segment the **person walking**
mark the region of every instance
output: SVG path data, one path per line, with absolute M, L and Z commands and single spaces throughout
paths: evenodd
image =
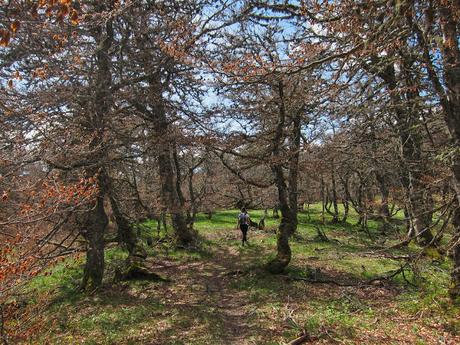
M 242 233 L 242 245 L 244 246 L 245 243 L 248 244 L 247 237 L 247 233 L 249 228 L 250 220 L 249 214 L 247 213 L 246 208 L 242 207 L 241 212 L 238 216 L 238 226 L 240 229 Z

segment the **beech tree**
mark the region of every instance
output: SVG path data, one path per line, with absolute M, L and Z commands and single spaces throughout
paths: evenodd
M 431 214 L 434 208 L 425 176 L 429 174 L 427 167 L 418 164 L 426 161 L 421 150 L 423 140 L 420 136 L 426 123 L 423 118 L 433 107 L 433 102 L 437 102 L 442 109 L 446 125 L 453 140 L 456 144 L 455 103 L 458 99 L 458 38 L 457 27 L 459 8 L 455 1 L 423 1 L 369 2 L 337 1 L 324 6 L 319 1 L 305 1 L 300 4 L 280 1 L 264 2 L 252 1 L 251 6 L 256 17 L 268 20 L 290 20 L 295 23 L 306 22 L 310 25 L 297 25 L 312 37 L 321 37 L 318 42 L 318 57 L 312 61 L 304 58 L 311 55 L 311 49 L 298 50 L 293 58 L 296 71 L 301 71 L 315 66 L 331 72 L 338 81 L 351 85 L 365 74 L 376 90 L 386 91 L 381 96 L 387 99 L 391 116 L 397 121 L 391 124 L 399 134 L 401 149 L 401 182 L 406 191 L 406 212 L 409 222 L 409 235 L 423 239 L 422 245 L 433 245 L 436 239 L 433 235 Z M 452 295 L 458 295 L 458 269 L 454 268 L 452 275 Z M 458 240 L 453 239 L 452 244 L 455 266 L 458 267 Z M 456 169 L 457 163 L 452 164 L 453 179 L 458 180 Z M 458 220 L 453 220 L 454 229 L 458 229 Z M 456 154 L 452 154 L 454 163 Z
M 374 238 L 367 228 L 368 219 L 382 219 L 382 238 L 397 228 L 391 218 L 400 210 L 404 212 L 407 233 L 400 237 L 402 246 L 416 240 L 422 251 L 447 251 L 453 260 L 450 293 L 454 299 L 460 296 L 460 70 L 459 27 L 460 5 L 454 0 L 368 1 L 226 1 L 193 0 L 179 1 L 14 1 L 1 4 L 0 53 L 0 148 L 0 238 L 6 245 L 0 249 L 0 294 L 10 290 L 25 271 L 30 278 L 59 257 L 84 249 L 86 258 L 81 288 L 100 288 L 104 277 L 104 253 L 109 224 L 116 227 L 116 240 L 128 250 L 127 269 L 142 265 L 147 254 L 135 229 L 144 219 L 157 218 L 159 227 L 170 219 L 176 244 L 188 248 L 199 241 L 193 225 L 198 212 L 206 212 L 210 218 L 216 208 L 272 208 L 281 212 L 276 257 L 266 266 L 271 273 L 282 273 L 291 260 L 290 237 L 296 232 L 299 211 L 308 203 L 322 201 L 323 222 L 346 223 L 351 209 L 355 211 L 371 242 Z M 449 245 L 444 249 L 441 237 L 449 238 Z M 451 227 L 438 226 L 451 220 Z
M 233 130 L 225 140 L 226 144 L 218 148 L 223 164 L 242 181 L 260 188 L 267 188 L 274 184 L 277 192 L 277 206 L 281 212 L 281 220 L 277 235 L 277 257 L 266 266 L 270 272 L 281 273 L 291 260 L 291 252 L 288 239 L 296 231 L 299 196 L 299 163 L 303 140 L 302 130 L 315 115 L 314 106 L 321 98 L 313 96 L 317 86 L 312 79 L 319 77 L 310 71 L 294 76 L 290 75 L 291 67 L 283 58 L 283 54 L 290 54 L 287 39 L 283 40 L 281 33 L 282 29 L 275 25 L 264 27 L 260 26 L 248 27 L 241 24 L 236 35 L 231 29 L 225 34 L 228 44 L 224 47 L 220 46 L 217 61 L 210 66 L 217 75 L 218 87 L 225 90 L 231 106 L 222 110 L 224 115 L 233 119 Z M 253 178 L 251 176 L 268 176 L 262 172 L 268 168 L 271 173 L 269 179 Z M 253 170 L 259 173 L 252 174 Z

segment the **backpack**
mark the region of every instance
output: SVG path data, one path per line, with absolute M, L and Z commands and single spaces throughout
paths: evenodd
M 248 214 L 240 213 L 238 217 L 240 221 L 240 224 L 244 224 L 249 225 L 249 216 Z

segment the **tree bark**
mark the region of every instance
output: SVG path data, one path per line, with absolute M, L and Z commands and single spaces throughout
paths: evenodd
M 384 220 L 385 223 L 387 223 L 390 216 L 390 212 L 388 203 L 389 199 L 389 192 L 387 184 L 387 179 L 385 175 L 377 171 L 376 170 L 375 174 L 378 184 L 381 196 L 381 204 L 379 209 L 379 213 L 380 217 Z
M 421 148 L 421 139 L 416 127 L 418 120 L 416 114 L 416 107 L 417 91 L 406 91 L 406 101 L 404 101 L 398 92 L 395 69 L 393 65 L 388 65 L 384 71 L 378 74 L 385 82 L 390 92 L 390 96 L 397 122 L 397 130 L 400 138 L 401 152 L 401 163 L 402 169 L 400 178 L 402 184 L 405 189 L 409 205 L 408 211 L 410 216 L 415 234 L 423 246 L 429 244 L 433 241 L 433 237 L 430 227 L 432 222 L 430 210 L 431 205 L 427 205 L 424 196 L 424 191 L 426 187 L 423 182 L 423 167 Z M 410 75 L 410 65 L 403 56 L 401 59 L 403 78 L 406 84 L 407 89 L 416 90 Z
M 335 166 L 333 158 L 331 161 L 331 170 L 332 190 L 332 200 L 334 209 L 332 223 L 338 223 L 339 219 L 338 205 L 337 198 L 336 177 L 335 179 Z
M 193 183 L 194 170 L 193 166 L 192 168 L 189 168 L 188 177 L 188 188 L 190 200 L 190 206 L 187 212 L 187 223 L 189 223 L 191 227 L 192 226 L 193 226 L 196 216 L 197 211 L 196 200 Z
M 158 157 L 159 169 L 161 188 L 161 192 L 163 201 L 167 207 L 171 216 L 172 224 L 176 238 L 181 245 L 186 245 L 192 242 L 194 238 L 192 233 L 187 226 L 186 220 L 183 211 L 183 205 L 181 205 L 180 200 L 175 187 L 173 172 L 171 161 L 171 150 L 170 146 L 166 144 L 162 149 L 161 147 Z
M 278 87 L 279 104 L 278 119 L 272 146 L 272 163 L 271 168 L 275 178 L 275 182 L 278 192 L 278 200 L 281 213 L 281 221 L 277 233 L 277 254 L 275 258 L 266 265 L 269 272 L 276 274 L 282 273 L 291 260 L 292 255 L 289 243 L 289 238 L 295 231 L 297 227 L 298 164 L 300 147 L 300 114 L 296 114 L 293 119 L 292 132 L 289 139 L 290 143 L 289 154 L 289 188 L 287 185 L 283 170 L 283 164 L 280 158 L 281 152 L 281 146 L 285 139 L 284 130 L 286 122 L 286 112 L 284 102 L 284 87 L 282 82 L 279 82 Z
M 89 284 L 91 288 L 97 288 L 101 286 L 104 272 L 104 235 L 106 227 L 108 223 L 108 218 L 105 212 L 104 205 L 104 198 L 106 191 L 106 185 L 104 173 L 98 175 L 98 181 L 99 191 L 96 198 L 94 207 L 86 213 L 84 223 L 84 228 L 81 235 L 87 240 L 86 259 L 81 286 L 84 290 Z
M 453 268 L 451 274 L 451 283 L 449 287 L 449 293 L 452 299 L 460 298 L 460 209 L 457 205 L 452 222 L 454 227 L 454 235 L 452 241 L 453 244 L 452 251 Z
M 123 214 L 120 209 L 117 201 L 113 195 L 110 195 L 110 202 L 114 216 L 117 227 L 118 237 L 121 242 L 125 244 L 128 251 L 129 257 L 135 256 L 144 259 L 147 257 L 147 253 L 142 245 L 139 240 L 136 232 L 132 227 L 129 222 Z
M 289 204 L 293 218 L 293 222 L 295 223 L 295 228 L 297 227 L 298 201 L 298 193 L 299 195 L 298 186 L 299 164 L 300 154 L 301 132 L 301 121 L 300 114 L 294 114 L 292 120 L 292 131 L 289 139 L 290 143 L 289 154 L 289 173 L 288 178 L 289 186 L 288 190 L 289 196 Z
M 114 31 L 110 20 L 104 24 L 95 28 L 94 29 L 93 35 L 98 45 L 98 49 L 95 56 L 97 69 L 94 98 L 91 105 L 94 106 L 89 111 L 91 118 L 89 122 L 90 126 L 89 130 L 95 134 L 89 146 L 97 152 L 93 160 L 100 166 L 86 169 L 85 174 L 86 178 L 97 177 L 98 191 L 96 197 L 94 206 L 84 215 L 83 228 L 82 234 L 87 241 L 86 261 L 84 269 L 81 287 L 83 289 L 90 284 L 92 288 L 98 288 L 102 283 L 104 271 L 104 235 L 106 227 L 108 223 L 108 218 L 104 209 L 104 201 L 107 190 L 107 178 L 104 167 L 99 164 L 104 161 L 106 155 L 104 143 L 105 118 L 110 109 L 111 97 L 110 93 L 111 77 L 111 68 L 109 52 L 112 45 Z M 101 12 L 105 10 L 105 5 L 100 3 L 96 5 L 98 11 Z
M 158 161 L 161 189 L 161 193 L 162 201 L 169 211 L 171 218 L 175 236 L 180 245 L 185 245 L 190 244 L 195 238 L 193 231 L 188 228 L 184 211 L 184 205 L 178 192 L 177 180 L 177 176 L 174 172 L 174 168 L 173 149 L 171 141 L 169 140 L 170 132 L 165 110 L 161 100 L 155 106 L 155 116 L 154 127 L 157 137 L 161 139 L 158 149 Z
M 339 179 L 342 186 L 344 192 L 344 196 L 342 201 L 344 208 L 344 212 L 341 221 L 342 223 L 346 223 L 348 217 L 351 199 L 350 201 L 349 196 L 349 189 L 348 191 L 349 178 L 348 176 L 342 177 L 344 176 L 339 176 Z
M 439 6 L 440 26 L 443 34 L 442 53 L 444 75 L 446 88 L 443 89 L 432 67 L 432 63 L 428 54 L 427 63 L 433 85 L 441 100 L 441 104 L 444 114 L 444 118 L 450 134 L 452 151 L 451 167 L 453 175 L 453 184 L 457 199 L 456 208 L 453 219 L 454 233 L 454 244 L 452 250 L 454 267 L 451 274 L 451 282 L 449 293 L 453 299 L 460 298 L 460 155 L 459 151 L 460 143 L 460 55 L 458 26 L 448 2 L 440 2 Z M 426 53 L 427 46 L 424 47 Z
M 322 206 L 321 217 L 322 223 L 324 226 L 325 222 L 325 192 L 324 179 L 322 175 L 321 176 L 321 181 L 320 179 L 321 187 L 321 200 Z

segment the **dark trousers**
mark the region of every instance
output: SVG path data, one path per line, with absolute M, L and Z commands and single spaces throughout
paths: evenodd
M 240 229 L 242 232 L 243 237 L 242 239 L 243 245 L 246 241 L 247 243 L 247 236 L 248 228 L 248 224 L 240 224 Z

